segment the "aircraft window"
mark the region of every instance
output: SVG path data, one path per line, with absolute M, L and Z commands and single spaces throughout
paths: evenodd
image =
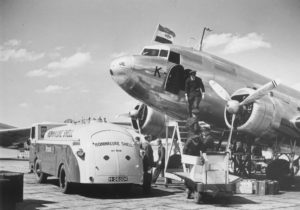
M 168 60 L 171 62 L 175 63 L 176 64 L 180 64 L 180 55 L 178 53 L 170 51 L 169 58 Z
M 158 56 L 159 52 L 159 50 L 157 49 L 147 49 L 147 48 L 143 50 L 142 55 L 151 56 Z
M 166 50 L 161 50 L 159 56 L 162 57 L 167 57 L 168 53 L 168 51 Z
M 32 127 L 31 132 L 31 138 L 34 139 L 35 137 L 35 127 Z

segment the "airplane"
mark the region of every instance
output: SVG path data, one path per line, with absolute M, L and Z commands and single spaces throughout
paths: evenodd
M 0 146 L 12 149 L 24 148 L 24 144 L 28 139 L 30 135 L 30 128 L 28 127 L 21 128 L 17 128 L 13 126 L 1 123 L 0 124 Z
M 205 87 L 205 96 L 199 105 L 200 119 L 216 128 L 226 129 L 230 128 L 230 134 L 233 131 L 244 134 L 254 144 L 265 145 L 273 149 L 274 153 L 279 154 L 287 153 L 291 165 L 295 164 L 294 155 L 300 153 L 300 92 L 282 84 L 278 85 L 276 80 L 272 80 L 241 66 L 206 52 L 172 44 L 158 44 L 150 46 L 145 46 L 140 54 L 123 56 L 115 59 L 111 62 L 109 71 L 113 80 L 129 95 L 141 102 L 129 114 L 134 128 L 139 129 L 142 133 L 156 135 L 161 131 L 166 122 L 166 116 L 178 121 L 185 120 L 189 117 L 187 109 L 188 105 L 185 99 L 185 81 L 190 71 L 196 71 L 196 75 L 202 79 Z

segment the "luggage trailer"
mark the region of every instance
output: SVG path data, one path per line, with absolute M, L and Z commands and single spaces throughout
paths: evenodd
M 207 197 L 216 197 L 218 196 L 227 198 L 233 195 L 235 191 L 235 183 L 239 178 L 235 176 L 229 174 L 229 152 L 208 152 L 202 154 L 202 158 L 200 157 L 188 155 L 181 155 L 182 159 L 182 164 L 185 165 L 185 172 L 175 172 L 174 174 L 183 179 L 188 189 L 187 194 L 193 193 L 195 203 L 201 203 L 202 200 Z M 205 162 L 203 164 L 203 159 L 204 158 Z

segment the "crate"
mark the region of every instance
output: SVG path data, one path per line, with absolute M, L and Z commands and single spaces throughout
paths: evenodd
M 253 192 L 255 189 L 256 185 L 256 181 L 255 180 L 245 179 L 247 180 L 242 180 L 236 183 L 236 193 L 239 194 L 253 194 Z
M 227 184 L 229 183 L 228 168 L 228 153 L 220 152 L 209 152 L 207 153 L 203 153 L 203 158 L 205 159 L 205 163 L 201 166 L 201 158 L 196 156 L 184 155 L 182 155 L 182 163 L 186 164 L 190 164 L 190 168 L 189 172 L 190 176 L 191 179 L 196 182 L 200 182 L 206 184 Z

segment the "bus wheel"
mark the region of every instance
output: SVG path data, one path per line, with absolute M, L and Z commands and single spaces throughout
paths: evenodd
M 60 170 L 59 177 L 59 185 L 62 192 L 66 194 L 69 194 L 71 190 L 70 182 L 68 182 L 68 180 L 65 169 L 64 165 L 62 165 Z
M 34 165 L 34 172 L 36 179 L 38 183 L 45 183 L 47 180 L 47 174 L 43 173 L 41 170 L 41 165 L 39 160 L 36 160 L 36 161 Z

